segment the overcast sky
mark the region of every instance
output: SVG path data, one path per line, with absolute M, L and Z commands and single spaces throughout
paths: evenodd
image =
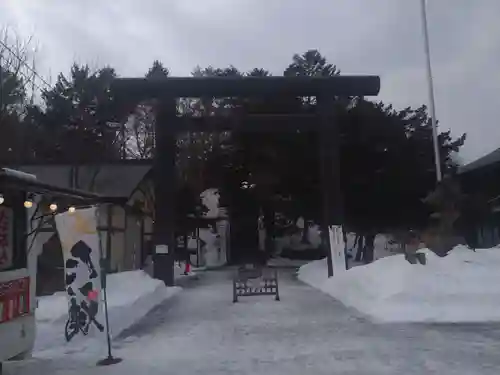
M 259 66 L 278 74 L 288 65 L 293 54 L 316 48 L 346 74 L 380 74 L 382 86 L 379 98 L 398 107 L 428 103 L 419 0 L 134 0 L 0 0 L 0 25 L 7 25 L 22 37 L 34 36 L 39 47 L 37 69 L 44 77 L 55 76 L 59 71 L 67 72 L 73 61 L 94 66 L 109 65 L 115 67 L 121 76 L 143 76 L 154 59 L 160 59 L 176 76 L 188 75 L 196 65 L 222 67 L 233 65 L 244 71 Z M 500 22 L 500 0 L 428 0 L 428 13 L 436 94 L 436 109 L 441 129 L 451 129 L 457 135 L 466 132 L 469 136 L 460 156 L 467 162 L 500 147 L 500 125 L 498 121 L 500 102 L 497 92 L 500 88 Z

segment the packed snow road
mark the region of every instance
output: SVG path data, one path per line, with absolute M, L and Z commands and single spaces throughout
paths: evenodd
M 500 325 L 375 325 L 330 297 L 298 281 L 291 270 L 282 270 L 280 276 L 281 301 L 275 301 L 272 296 L 242 297 L 238 303 L 232 304 L 231 273 L 227 271 L 211 271 L 204 274 L 172 299 L 159 306 L 115 343 L 115 354 L 124 359 L 124 363 L 106 368 L 95 368 L 95 357 L 87 353 L 76 353 L 62 359 L 38 360 L 19 366 L 8 366 L 7 374 L 37 374 L 41 373 L 64 374 L 172 374 L 179 375 L 208 374 L 296 375 L 313 374 L 385 374 L 500 374 Z

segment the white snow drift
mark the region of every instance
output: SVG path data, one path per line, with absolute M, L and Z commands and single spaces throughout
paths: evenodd
M 375 320 L 381 322 L 469 322 L 500 321 L 500 248 L 480 249 L 474 252 L 463 246 L 458 246 L 447 256 L 441 259 L 427 249 L 422 249 L 427 258 L 427 265 L 413 265 L 406 261 L 403 255 L 396 255 L 383 258 L 369 265 L 356 267 L 328 279 L 326 260 L 315 261 L 301 267 L 299 271 L 299 279 L 317 288 L 339 300 L 346 305 L 355 308 Z
M 172 296 L 181 289 L 177 287 L 167 288 L 162 281 L 149 277 L 144 271 L 130 271 L 109 275 L 107 281 L 107 290 L 110 327 L 113 337 L 117 336 L 142 318 L 154 307 Z M 50 356 L 55 353 L 84 351 L 88 348 L 102 348 L 106 342 L 105 335 L 94 329 L 89 332 L 89 336 L 76 335 L 70 343 L 66 343 L 64 336 L 64 329 L 68 315 L 68 303 L 66 294 L 62 291 L 53 295 L 40 298 L 38 307 L 36 311 L 37 329 L 37 338 L 35 344 L 35 355 L 40 356 Z M 104 325 L 104 320 L 101 315 L 100 319 Z

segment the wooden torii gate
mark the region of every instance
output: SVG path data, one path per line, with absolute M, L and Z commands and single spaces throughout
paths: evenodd
M 325 235 L 325 244 L 329 247 L 328 226 L 342 225 L 342 197 L 340 189 L 339 142 L 338 128 L 334 118 L 334 101 L 336 97 L 359 96 L 376 96 L 380 89 L 380 78 L 376 76 L 349 76 L 341 75 L 330 77 L 177 77 L 153 78 L 126 78 L 116 79 L 114 83 L 115 92 L 129 102 L 137 103 L 144 100 L 155 98 L 159 103 L 155 129 L 156 145 L 154 160 L 155 208 L 154 241 L 157 250 L 154 259 L 154 276 L 169 285 L 174 285 L 175 211 L 175 161 L 176 137 L 178 132 L 193 131 L 217 132 L 230 130 L 268 132 L 282 132 L 317 129 L 321 134 L 320 140 L 321 167 L 323 187 L 323 219 L 322 228 Z M 287 115 L 258 115 L 238 113 L 233 116 L 217 116 L 203 117 L 177 116 L 177 98 L 267 97 L 277 96 L 302 97 L 313 96 L 317 98 L 317 113 L 304 115 L 291 114 Z M 332 252 L 328 248 L 328 275 L 333 276 Z

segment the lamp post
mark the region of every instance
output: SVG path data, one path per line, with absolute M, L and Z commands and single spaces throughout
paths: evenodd
M 435 103 L 433 81 L 431 63 L 429 40 L 427 18 L 426 0 L 421 0 L 421 15 L 423 32 L 426 61 L 427 79 L 428 86 L 429 106 L 432 124 L 433 140 L 436 174 L 438 184 L 442 179 L 442 175 L 440 159 L 440 153 L 438 137 L 436 113 L 435 112 Z

